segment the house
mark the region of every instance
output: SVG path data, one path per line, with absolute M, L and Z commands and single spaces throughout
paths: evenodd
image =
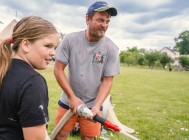
M 160 51 L 161 53 L 165 53 L 170 57 L 171 57 L 173 61 L 174 59 L 173 65 L 175 66 L 179 66 L 180 64 L 179 63 L 180 53 L 172 50 L 170 48 L 166 47 L 162 48 Z
M 17 22 L 14 18 L 0 33 L 0 42 L 5 39 L 7 39 L 11 37 L 12 35 L 14 26 L 18 23 Z

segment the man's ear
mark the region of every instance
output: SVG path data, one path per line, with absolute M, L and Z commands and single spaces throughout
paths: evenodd
M 29 46 L 30 42 L 26 39 L 23 39 L 21 42 L 21 47 L 23 51 L 27 53 L 28 51 L 29 53 L 30 48 L 30 44 Z
M 86 16 L 86 24 L 88 25 L 89 24 L 89 20 L 90 20 L 89 16 Z

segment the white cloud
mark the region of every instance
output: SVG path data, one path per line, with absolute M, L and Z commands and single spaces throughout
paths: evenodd
M 124 50 L 128 47 L 132 47 L 137 46 L 138 48 L 155 49 L 159 49 L 166 46 L 174 46 L 174 38 L 178 36 L 182 31 L 188 30 L 189 20 L 189 4 L 187 0 L 174 1 L 172 0 L 152 0 L 154 1 L 144 0 L 140 1 L 136 0 L 117 0 L 115 1 L 107 0 L 111 6 L 117 7 L 118 11 L 118 16 L 112 17 L 107 35 L 110 38 L 119 46 L 120 50 Z M 38 0 L 28 1 L 24 1 L 20 0 L 19 2 L 12 0 L 6 1 L 4 0 L 0 2 L 0 20 L 5 24 L 0 24 L 0 31 L 15 18 L 17 10 L 18 19 L 22 18 L 23 16 L 34 15 L 40 16 L 49 20 L 55 25 L 60 32 L 64 33 L 68 33 L 86 29 L 85 14 L 89 5 L 92 4 L 86 0 L 80 2 L 76 1 L 66 1 L 62 0 L 60 1 L 56 0 L 54 1 L 46 0 L 36 1 Z
M 85 13 L 82 12 L 86 10 L 85 9 L 84 7 L 74 7 L 74 10 L 70 10 L 73 9 L 73 6 L 60 4 L 55 4 L 50 8 L 52 9 L 50 13 L 49 14 L 50 17 L 53 17 L 53 22 L 59 31 L 63 33 L 68 33 L 77 31 L 85 29 L 86 25 L 85 20 Z M 56 9 L 63 9 L 61 10 L 54 10 Z
M 138 6 L 143 7 L 144 7 L 148 8 L 153 9 L 157 7 L 165 4 L 168 4 L 174 1 L 170 0 L 153 0 L 151 1 L 147 0 L 143 0 L 139 2 L 138 0 L 128 0 L 128 2 L 133 3 Z

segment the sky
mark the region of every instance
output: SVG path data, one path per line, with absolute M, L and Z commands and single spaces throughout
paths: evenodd
M 123 0 L 105 0 L 109 5 L 116 8 L 119 14 L 115 17 L 111 17 L 111 19 L 108 30 L 105 35 L 110 38 L 118 46 L 120 50 L 126 50 L 129 48 L 137 47 L 138 49 L 142 48 L 147 50 L 152 49 L 159 50 L 164 47 L 168 47 L 173 48 L 175 44 L 174 38 L 180 36 L 178 35 L 184 31 L 189 30 L 189 0 Z M 33 15 L 42 17 L 48 20 L 53 23 L 59 32 L 66 34 L 78 31 L 87 29 L 85 18 L 88 7 L 93 3 L 97 1 L 93 0 L 33 0 L 29 1 L 25 0 L 0 0 L 0 32 L 14 19 L 19 20 L 23 17 Z

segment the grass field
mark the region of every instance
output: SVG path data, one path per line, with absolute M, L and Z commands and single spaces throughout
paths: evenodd
M 142 140 L 189 140 L 189 76 L 189 72 L 171 72 L 163 70 L 156 70 L 136 68 L 121 67 L 121 74 L 115 77 L 113 85 L 111 92 L 112 99 L 112 103 L 114 106 L 114 110 L 119 120 L 124 124 L 136 130 L 136 133 L 132 134 Z M 58 98 L 59 100 L 61 90 L 56 81 L 53 74 L 53 68 L 51 67 L 44 71 L 41 71 L 42 75 L 46 78 L 49 89 L 49 114 L 50 116 L 49 129 L 48 131 L 50 135 L 54 127 L 53 125 L 54 121 L 57 104 Z M 120 140 L 129 139 L 122 136 L 117 133 L 113 133 L 111 140 Z M 74 137 L 70 137 L 69 140 L 75 140 L 79 138 Z

